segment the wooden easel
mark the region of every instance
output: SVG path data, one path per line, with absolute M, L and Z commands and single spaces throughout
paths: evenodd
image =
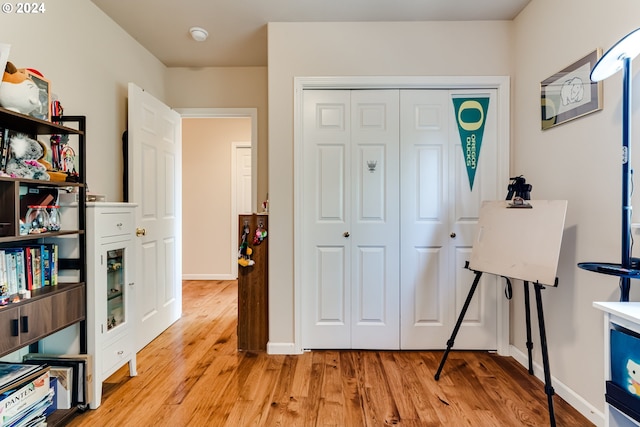
M 531 201 L 532 209 L 509 208 L 509 202 L 484 202 L 481 209 L 476 238 L 472 250 L 471 261 L 466 263 L 466 267 L 474 272 L 475 277 L 446 348 L 434 379 L 438 381 L 447 358 L 481 277 L 484 272 L 504 276 L 511 288 L 510 278 L 523 280 L 525 289 L 525 308 L 529 373 L 533 375 L 529 287 L 530 281 L 534 284 L 545 381 L 545 391 L 548 402 L 550 425 L 556 427 L 553 400 L 554 389 L 552 388 L 541 292 L 545 283 L 555 287 L 557 283 L 556 271 L 565 219 L 567 201 Z

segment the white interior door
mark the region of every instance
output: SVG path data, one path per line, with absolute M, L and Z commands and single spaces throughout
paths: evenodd
M 181 118 L 179 114 L 131 82 L 128 89 L 129 187 L 130 201 L 138 204 L 136 211 L 136 227 L 141 231 L 135 241 L 136 253 L 135 287 L 136 291 L 136 350 L 141 349 L 179 318 L 182 311 L 181 220 Z
M 497 141 L 497 110 L 496 91 L 405 90 L 401 92 L 401 154 L 402 174 L 401 181 L 402 201 L 401 272 L 402 317 L 401 340 L 403 349 L 426 349 L 445 348 L 475 275 L 464 267 L 470 256 L 474 232 L 482 200 L 500 199 L 502 195 L 497 192 L 499 177 Z M 476 349 L 497 349 L 497 287 L 495 275 L 484 275 L 469 308 L 457 337 L 455 348 Z M 472 191 L 452 98 L 488 98 L 488 110 L 474 116 L 484 120 L 484 129 Z
M 399 312 L 398 261 L 399 181 L 398 90 L 352 91 L 304 91 L 304 156 L 303 247 L 308 248 L 302 259 L 303 291 L 303 335 L 305 348 L 398 348 Z
M 351 126 L 350 91 L 304 91 L 304 123 L 303 152 L 305 169 L 303 187 L 303 247 L 307 253 L 302 255 L 302 264 L 303 348 L 351 348 L 351 332 L 350 251 L 349 240 L 344 235 L 350 228 L 351 183 L 349 166 L 351 162 L 350 140 Z
M 232 198 L 231 232 L 231 249 L 232 253 L 231 260 L 231 268 L 232 276 L 238 278 L 238 265 L 237 260 L 239 228 L 238 215 L 243 214 L 252 213 L 252 150 L 250 142 L 234 142 L 232 145 L 232 186 L 231 190 Z
M 351 249 L 351 285 L 352 301 L 351 348 L 366 349 L 397 349 L 399 345 L 399 300 L 400 296 L 399 281 L 399 217 L 400 213 L 399 174 L 399 90 L 361 90 L 351 92 L 352 125 L 351 132 L 351 183 L 352 187 L 350 239 Z

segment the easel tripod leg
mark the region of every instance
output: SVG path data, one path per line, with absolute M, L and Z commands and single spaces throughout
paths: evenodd
M 524 281 L 525 312 L 526 328 L 527 340 L 526 345 L 528 352 L 528 371 L 531 375 L 535 372 L 533 371 L 532 354 L 533 344 L 531 334 L 531 325 L 530 306 L 529 281 Z
M 545 382 L 545 393 L 547 393 L 550 422 L 551 427 L 556 427 L 553 403 L 553 398 L 554 390 L 551 383 L 551 379 L 549 362 L 547 346 L 545 325 L 544 322 L 544 318 L 541 295 L 542 285 L 536 283 L 535 288 L 539 327 L 544 370 Z
M 437 371 L 435 375 L 435 380 L 438 381 L 442 370 L 447 358 L 451 348 L 453 347 L 455 338 L 458 332 L 467 310 L 480 279 L 482 272 L 475 272 L 475 277 L 462 309 L 450 338 L 447 342 L 447 347 L 444 353 Z

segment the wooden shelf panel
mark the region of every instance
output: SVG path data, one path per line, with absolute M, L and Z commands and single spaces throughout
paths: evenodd
M 43 238 L 56 237 L 68 235 L 75 235 L 84 234 L 84 230 L 61 230 L 54 232 L 49 232 L 37 234 L 32 234 L 16 236 L 14 235 L 10 236 L 6 236 L 0 237 L 0 244 L 5 243 L 15 243 L 19 244 L 24 242 L 37 240 Z
M 2 122 L 4 127 L 15 131 L 32 135 L 39 134 L 74 134 L 81 135 L 85 133 L 83 131 L 54 123 L 39 119 L 26 115 L 8 110 L 0 107 L 0 122 Z M 65 120 L 72 121 L 73 117 L 64 117 Z

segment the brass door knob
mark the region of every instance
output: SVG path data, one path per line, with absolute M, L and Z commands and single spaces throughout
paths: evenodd
M 136 236 L 138 237 L 145 236 L 146 234 L 146 229 L 142 228 L 136 228 Z

